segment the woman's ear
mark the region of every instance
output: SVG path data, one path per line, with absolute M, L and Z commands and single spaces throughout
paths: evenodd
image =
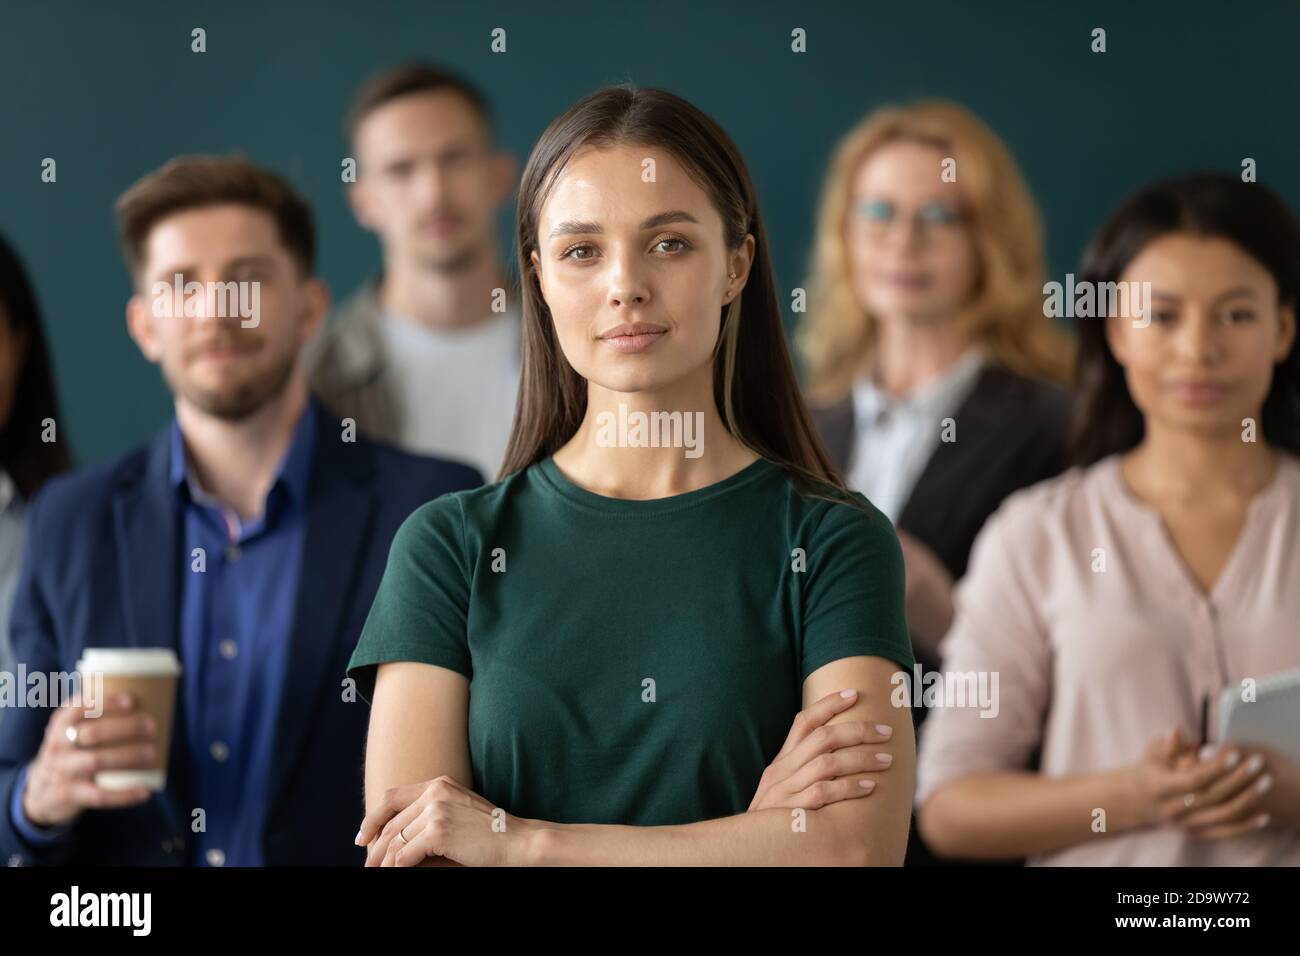
M 1275 364 L 1283 362 L 1290 353 L 1295 341 L 1297 329 L 1296 305 L 1292 303 L 1279 306 L 1278 314 L 1279 324 L 1279 334 L 1277 346 L 1275 353 Z
M 747 234 L 740 246 L 729 255 L 728 262 L 729 269 L 728 292 L 723 304 L 728 304 L 738 296 L 745 286 L 755 255 L 756 244 L 752 234 Z
M 532 250 L 529 255 L 532 270 L 537 278 L 539 291 L 541 288 L 541 267 L 540 259 L 536 250 Z

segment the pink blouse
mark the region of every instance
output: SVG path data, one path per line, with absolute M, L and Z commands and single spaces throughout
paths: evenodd
M 936 707 L 921 729 L 917 806 L 944 783 L 978 772 L 1025 769 L 1035 749 L 1041 747 L 1040 772 L 1052 778 L 1106 771 L 1139 762 L 1151 740 L 1180 726 L 1184 740 L 1200 740 L 1203 696 L 1210 695 L 1209 740 L 1214 743 L 1219 691 L 1300 666 L 1300 460 L 1281 452 L 1275 478 L 1252 501 L 1239 540 L 1208 596 L 1188 571 L 1158 515 L 1127 489 L 1116 455 L 1013 494 L 989 520 L 974 544 L 969 572 L 956 588 L 957 619 L 941 646 L 945 673 L 988 672 L 998 691 L 996 716 L 982 716 L 978 707 Z M 1300 834 L 1272 825 L 1256 833 L 1219 840 L 1198 840 L 1169 825 L 1115 835 L 1103 833 L 1067 849 L 1029 860 L 1038 865 L 1300 865 Z

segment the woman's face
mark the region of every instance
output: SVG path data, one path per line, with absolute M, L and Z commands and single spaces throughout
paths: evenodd
M 667 151 L 650 147 L 620 146 L 582 149 L 572 157 L 540 212 L 537 250 L 532 255 L 543 296 L 553 318 L 560 347 L 575 370 L 589 381 L 617 392 L 649 391 L 666 387 L 701 369 L 709 369 L 721 322 L 722 307 L 739 294 L 747 275 L 753 244 L 752 237 L 735 254 L 725 248 L 722 219 L 705 192 Z
M 1255 434 L 1262 440 L 1258 418 L 1271 385 L 1275 364 L 1286 358 L 1295 334 L 1295 310 L 1279 305 L 1277 285 L 1269 271 L 1232 241 L 1173 232 L 1148 243 L 1122 273 L 1121 282 L 1151 282 L 1151 317 L 1144 326 L 1130 317 L 1109 316 L 1106 327 L 1110 349 L 1124 369 L 1129 392 L 1149 424 L 1158 423 L 1168 428 L 1218 434 L 1241 433 L 1244 419 L 1255 419 Z
M 854 291 L 861 306 L 881 321 L 942 322 L 965 304 L 972 294 L 978 271 L 977 253 L 963 211 L 957 183 L 942 181 L 944 152 L 935 146 L 902 140 L 882 145 L 867 156 L 854 176 L 845 223 L 845 240 Z

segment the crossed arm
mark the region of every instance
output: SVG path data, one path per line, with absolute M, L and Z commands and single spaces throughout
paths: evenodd
M 393 663 L 380 666 L 374 693 L 365 771 L 367 822 L 359 836 L 371 846 L 369 863 L 487 865 L 901 865 L 906 847 L 915 775 L 915 743 L 910 713 L 892 706 L 890 678 L 898 665 L 878 657 L 853 657 L 831 662 L 809 675 L 802 690 L 804 705 L 847 687 L 859 690 L 857 702 L 829 722 L 861 721 L 888 723 L 895 729 L 889 742 L 871 747 L 892 754 L 893 763 L 868 800 L 840 800 L 805 812 L 800 828 L 791 810 L 771 808 L 684 825 L 646 827 L 590 824 L 565 824 L 512 817 L 473 792 L 468 746 L 468 680 L 454 671 L 420 663 Z

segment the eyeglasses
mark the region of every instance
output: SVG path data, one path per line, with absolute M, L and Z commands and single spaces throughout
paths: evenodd
M 952 235 L 967 222 L 967 216 L 962 211 L 944 203 L 932 201 L 921 205 L 909 218 L 922 235 Z M 870 236 L 877 238 L 884 236 L 893 222 L 901 217 L 895 204 L 887 200 L 861 200 L 855 204 L 856 218 Z

